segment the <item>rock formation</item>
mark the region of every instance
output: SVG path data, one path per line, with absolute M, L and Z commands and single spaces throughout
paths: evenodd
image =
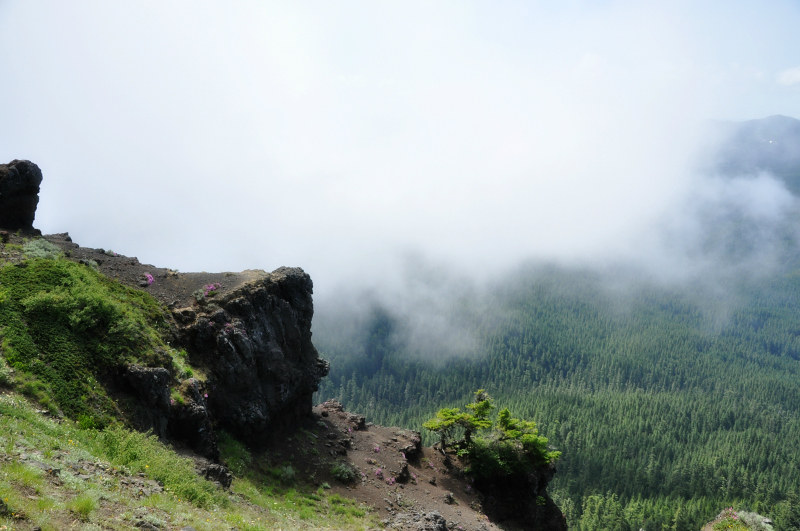
M 0 228 L 32 232 L 36 208 L 38 204 L 39 187 L 42 180 L 42 173 L 37 165 L 27 160 L 14 160 L 7 164 L 0 164 Z
M 210 274 L 204 273 L 177 273 L 141 263 L 135 258 L 79 246 L 66 234 L 46 235 L 46 239 L 61 248 L 69 259 L 96 266 L 100 272 L 132 287 L 139 287 L 140 279 L 148 272 L 157 279 L 145 288 L 152 295 L 171 307 L 175 325 L 170 335 L 172 345 L 186 350 L 191 366 L 203 375 L 195 378 L 176 374 L 166 353 L 152 353 L 155 367 L 123 366 L 112 380 L 114 391 L 126 405 L 127 419 L 135 428 L 186 444 L 199 453 L 212 459 L 217 459 L 216 429 L 221 428 L 256 446 L 276 429 L 296 424 L 299 418 L 311 415 L 313 394 L 328 371 L 328 363 L 321 359 L 311 341 L 311 323 L 313 315 L 312 280 L 302 269 L 283 267 L 271 273 L 251 270 L 239 273 Z M 217 282 L 212 294 L 202 295 L 209 282 Z M 170 388 L 182 399 L 171 400 Z
M 483 508 L 493 521 L 529 529 L 567 530 L 566 522 L 563 514 L 550 497 L 546 489 L 556 472 L 555 465 L 544 465 L 532 473 L 507 475 L 493 479 L 486 479 L 474 482 L 476 489 L 485 494 Z
M 297 418 L 311 415 L 312 397 L 321 379 L 328 373 L 328 363 L 321 359 L 311 341 L 311 323 L 313 311 L 311 278 L 299 268 L 281 268 L 257 280 L 249 283 L 205 305 L 179 309 L 174 312 L 179 323 L 179 340 L 187 350 L 192 364 L 203 368 L 207 374 L 207 405 L 215 424 L 256 445 L 276 427 L 295 423 Z

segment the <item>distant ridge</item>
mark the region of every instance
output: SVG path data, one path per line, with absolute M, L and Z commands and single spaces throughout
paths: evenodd
M 738 176 L 763 172 L 769 172 L 784 182 L 789 190 L 796 195 L 800 195 L 800 120 L 782 115 L 775 115 L 764 118 L 742 122 L 730 122 L 720 124 L 725 139 L 713 160 L 714 169 L 725 175 Z

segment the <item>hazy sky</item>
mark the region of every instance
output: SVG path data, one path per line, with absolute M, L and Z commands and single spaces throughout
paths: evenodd
M 708 119 L 751 119 L 779 113 L 800 118 L 800 3 L 793 1 L 527 1 L 277 2 L 0 0 L 0 107 L 0 162 L 22 157 L 36 162 L 45 173 L 35 225 L 46 233 L 68 231 L 81 245 L 108 248 L 153 264 L 189 271 L 300 266 L 311 274 L 319 294 L 342 280 L 402 275 L 406 256 L 424 256 L 430 262 L 490 273 L 530 256 L 601 260 L 641 248 L 649 229 L 683 204 L 697 182 L 688 164 Z

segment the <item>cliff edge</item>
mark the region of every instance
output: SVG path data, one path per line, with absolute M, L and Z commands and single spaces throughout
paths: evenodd
M 312 408 L 312 397 L 329 368 L 311 342 L 313 282 L 301 268 L 281 267 L 272 272 L 249 270 L 236 273 L 183 273 L 147 264 L 110 250 L 81 247 L 66 233 L 40 236 L 33 224 L 42 172 L 27 160 L 0 166 L 0 190 L 27 190 L 4 204 L 0 194 L 0 264 L 3 275 L 0 297 L 5 312 L 3 355 L 12 367 L 1 384 L 13 389 L 16 373 L 41 393 L 27 394 L 46 408 L 37 414 L 73 418 L 81 428 L 100 428 L 122 422 L 193 450 L 200 474 L 228 489 L 235 475 L 278 476 L 280 481 L 295 481 L 295 470 L 320 493 L 328 489 L 373 508 L 385 529 L 472 530 L 512 529 L 563 529 L 563 517 L 544 491 L 555 469 L 510 484 L 474 482 L 453 457 L 433 448 L 421 448 L 419 432 L 369 425 L 363 416 L 347 413 L 339 403 L 331 402 Z M 219 444 L 222 437 L 234 446 L 246 443 L 239 455 L 252 453 L 251 469 L 226 463 Z M 62 487 L 55 472 L 50 487 Z
M 43 236 L 46 240 L 60 248 L 68 259 L 97 268 L 101 273 L 122 283 L 148 292 L 170 309 L 171 346 L 185 350 L 192 375 L 171 373 L 163 367 L 126 367 L 116 378 L 116 391 L 132 397 L 135 408 L 132 416 L 137 429 L 151 429 L 160 436 L 181 441 L 207 457 L 216 458 L 216 430 L 222 429 L 258 447 L 271 430 L 296 423 L 298 418 L 311 415 L 313 394 L 328 371 L 328 363 L 319 356 L 311 341 L 311 324 L 313 316 L 313 282 L 302 269 L 283 267 L 271 272 L 249 270 L 238 273 L 182 273 L 141 263 L 137 259 L 106 250 L 80 247 L 66 233 Z M 182 404 L 170 400 L 170 389 L 177 386 L 185 399 Z

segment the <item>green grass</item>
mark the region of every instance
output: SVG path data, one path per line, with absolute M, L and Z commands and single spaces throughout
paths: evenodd
M 240 477 L 246 473 L 252 463 L 252 455 L 245 445 L 226 432 L 223 431 L 218 433 L 218 446 L 220 453 L 221 460 L 226 463 L 229 469 L 235 476 Z
M 0 460 L 0 498 L 7 510 L 0 510 L 0 524 L 12 529 L 20 527 L 20 514 L 29 527 L 39 526 L 46 531 L 70 528 L 77 519 L 88 525 L 112 529 L 131 529 L 141 520 L 169 528 L 193 527 L 199 531 L 236 528 L 241 530 L 302 529 L 369 529 L 379 527 L 376 515 L 354 501 L 302 483 L 296 476 L 292 485 L 287 486 L 268 472 L 262 456 L 254 456 L 236 441 L 230 438 L 222 448 L 250 464 L 242 476 L 235 478 L 229 492 L 195 474 L 192 461 L 179 455 L 153 437 L 116 426 L 100 430 L 80 428 L 77 422 L 67 420 L 59 421 L 39 414 L 31 404 L 18 394 L 0 394 L 0 451 L 11 460 Z M 121 483 L 138 477 L 138 473 L 164 484 L 164 490 L 138 499 L 129 492 L 121 490 Z M 104 475 L 90 471 L 79 478 L 70 465 L 109 471 Z M 50 467 L 60 469 L 56 483 L 45 470 Z
M 209 481 L 199 481 L 192 462 L 189 458 L 183 458 L 172 452 L 165 452 L 163 444 L 154 436 L 131 431 L 122 427 L 114 426 L 101 431 L 80 431 L 77 435 L 95 454 L 103 457 L 110 463 L 133 473 L 141 473 L 162 483 L 167 491 L 200 507 L 223 506 L 227 503 L 227 497 Z
M 77 516 L 80 520 L 85 522 L 89 520 L 91 514 L 98 506 L 97 499 L 90 495 L 85 493 L 79 495 L 67 503 L 67 508 Z

